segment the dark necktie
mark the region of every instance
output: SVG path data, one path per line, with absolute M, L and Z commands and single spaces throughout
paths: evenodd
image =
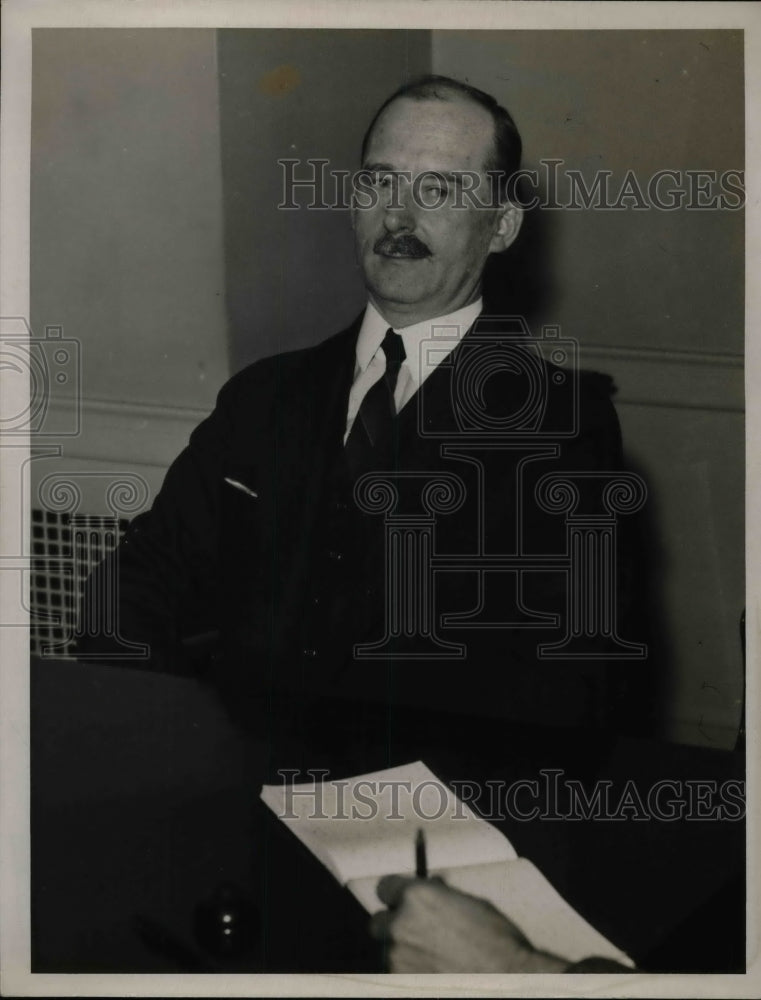
M 386 369 L 384 375 L 372 385 L 363 398 L 345 445 L 346 458 L 352 473 L 357 476 L 369 470 L 383 468 L 390 460 L 393 452 L 394 424 L 396 413 L 394 394 L 400 367 L 406 356 L 402 337 L 389 328 L 381 345 L 386 359 Z

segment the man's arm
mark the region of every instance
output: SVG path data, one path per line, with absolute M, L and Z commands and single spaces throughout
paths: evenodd
M 171 466 L 150 510 L 133 519 L 120 545 L 93 572 L 87 581 L 80 609 L 77 640 L 78 653 L 137 667 L 148 667 L 176 672 L 181 669 L 183 637 L 205 631 L 214 618 L 213 609 L 217 585 L 220 482 L 232 435 L 238 380 L 233 378 L 220 392 L 214 412 L 193 431 L 188 445 Z M 125 660 L 123 640 L 149 645 L 149 655 Z M 118 610 L 116 620 L 111 619 L 114 605 Z

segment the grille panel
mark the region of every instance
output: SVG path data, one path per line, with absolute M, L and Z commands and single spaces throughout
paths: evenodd
M 74 633 L 78 606 L 88 575 L 113 549 L 115 519 L 108 516 L 86 516 L 87 541 L 80 543 L 83 520 L 79 514 L 73 525 L 70 514 L 36 508 L 32 510 L 31 534 L 30 611 L 30 632 L 31 654 L 40 657 L 74 658 Z M 118 539 L 122 538 L 129 524 L 128 519 L 118 519 Z

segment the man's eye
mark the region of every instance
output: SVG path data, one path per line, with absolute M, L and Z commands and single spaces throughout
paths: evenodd
M 449 192 L 448 188 L 445 184 L 435 183 L 425 185 L 423 189 L 426 196 L 433 198 L 443 199 L 447 197 Z
M 375 174 L 373 177 L 373 182 L 377 187 L 384 188 L 391 188 L 393 181 L 393 175 L 389 174 Z

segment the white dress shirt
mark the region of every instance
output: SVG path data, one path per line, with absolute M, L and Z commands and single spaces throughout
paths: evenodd
M 435 368 L 451 353 L 482 311 L 482 298 L 452 313 L 394 330 L 402 336 L 406 357 L 400 368 L 394 396 L 397 413 L 408 402 Z M 386 361 L 381 345 L 389 325 L 372 303 L 368 303 L 357 340 L 354 379 L 350 392 L 344 441 L 345 443 L 365 394 L 385 373 Z

